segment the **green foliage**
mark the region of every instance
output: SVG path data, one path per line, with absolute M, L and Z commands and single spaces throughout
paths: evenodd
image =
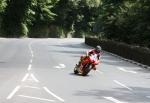
M 7 4 L 6 5 L 6 0 L 0 0 L 0 13 L 4 12 L 4 10 Z
M 0 0 L 0 36 L 1 34 L 1 28 L 2 16 L 4 13 L 6 5 L 7 5 L 6 0 Z
M 30 27 L 30 30 L 29 37 L 48 37 L 47 32 L 48 27 L 50 24 L 51 23 L 55 20 L 56 14 L 51 11 L 59 0 L 33 0 L 33 3 L 32 1 L 31 6 L 27 13 L 28 17 L 27 19 L 27 23 Z M 38 28 L 43 28 L 43 30 L 42 30 Z M 38 29 L 40 31 L 37 31 L 37 27 Z
M 68 32 L 71 31 L 75 31 L 75 36 L 79 36 L 79 37 L 81 36 L 80 32 L 85 31 L 92 31 L 94 23 L 95 23 L 95 19 L 97 18 L 98 14 L 97 10 L 96 10 L 100 3 L 100 1 L 98 0 L 91 0 L 93 1 L 89 0 L 60 0 L 56 5 L 54 9 L 53 9 L 56 14 L 57 14 L 56 21 L 53 23 L 55 24 L 62 27 L 63 28 L 68 30 Z
M 33 16 L 34 14 L 34 19 L 35 17 L 34 21 L 39 22 L 46 23 L 50 23 L 53 19 L 54 21 L 54 16 L 55 16 L 57 15 L 52 12 L 51 13 L 51 9 L 54 7 L 55 3 L 59 0 L 35 0 L 32 5 L 31 9 L 30 10 L 30 14 L 31 12 Z
M 5 36 L 12 37 L 16 36 L 19 37 L 20 35 L 24 35 L 23 33 L 24 29 L 23 31 L 24 26 L 22 25 L 26 25 L 25 22 L 25 13 L 28 8 L 28 3 L 32 2 L 29 0 L 7 0 L 7 5 L 3 18 L 2 25 L 3 33 Z
M 99 37 L 104 37 L 106 38 L 124 42 L 131 44 L 133 44 L 150 47 L 150 1 L 148 0 L 0 0 L 0 27 L 3 32 L 3 36 L 16 37 L 24 36 L 35 37 L 46 37 L 51 35 L 51 33 L 53 37 L 59 37 L 71 35 L 75 37 L 81 37 L 87 33 L 91 35 L 95 35 L 95 33 L 100 34 Z M 1 23 L 2 20 L 2 25 Z
M 97 32 L 104 33 L 107 38 L 125 42 L 131 44 L 146 46 L 150 47 L 150 20 L 149 22 L 150 16 L 150 1 L 148 0 L 131 0 L 133 1 L 127 0 L 122 0 L 118 1 L 114 0 L 102 0 L 102 3 L 99 9 L 99 17 L 97 21 L 96 28 Z
M 56 16 L 55 14 L 51 12 L 51 8 L 54 6 L 57 1 L 58 0 L 7 0 L 7 6 L 4 14 L 2 23 L 3 35 L 5 36 L 12 37 L 16 36 L 18 37 L 22 36 L 27 35 L 29 31 L 29 27 L 34 26 L 38 24 L 43 24 L 48 25 L 53 19 L 54 21 L 54 16 Z

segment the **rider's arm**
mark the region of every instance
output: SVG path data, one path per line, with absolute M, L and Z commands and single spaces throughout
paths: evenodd
M 98 60 L 100 60 L 100 55 L 97 55 Z
M 89 50 L 86 52 L 86 56 L 90 56 L 92 54 L 92 50 Z
M 100 52 L 97 56 L 97 57 L 99 61 L 101 57 L 101 53 Z

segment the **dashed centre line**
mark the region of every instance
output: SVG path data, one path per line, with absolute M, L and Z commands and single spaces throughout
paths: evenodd
M 33 61 L 33 60 L 31 58 L 30 63 L 31 65 Z
M 27 70 L 30 71 L 32 66 L 31 64 L 29 65 Z
M 31 47 L 32 41 L 29 45 L 29 49 L 31 53 L 32 59 L 34 57 L 32 48 Z

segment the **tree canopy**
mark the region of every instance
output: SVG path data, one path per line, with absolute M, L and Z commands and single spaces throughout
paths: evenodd
M 149 22 L 150 16 L 150 1 L 148 0 L 92 0 L 0 0 L 0 26 L 2 31 L 1 36 L 13 37 L 28 36 L 30 35 L 38 37 L 40 35 L 44 36 L 44 32 L 37 34 L 32 35 L 34 29 L 37 30 L 37 27 L 42 29 L 42 26 L 46 27 L 47 34 L 45 36 L 49 37 L 50 32 L 55 35 L 63 35 L 60 33 L 64 33 L 66 38 L 68 33 L 72 32 L 72 37 L 82 37 L 83 34 L 93 35 L 107 39 L 111 39 L 113 40 L 125 42 L 131 44 L 136 44 L 144 46 L 150 47 L 150 20 Z

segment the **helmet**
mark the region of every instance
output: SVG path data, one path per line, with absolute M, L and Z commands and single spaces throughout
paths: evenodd
M 97 45 L 99 46 L 96 46 L 95 51 L 96 49 L 96 52 L 100 53 L 102 49 L 101 46 Z

